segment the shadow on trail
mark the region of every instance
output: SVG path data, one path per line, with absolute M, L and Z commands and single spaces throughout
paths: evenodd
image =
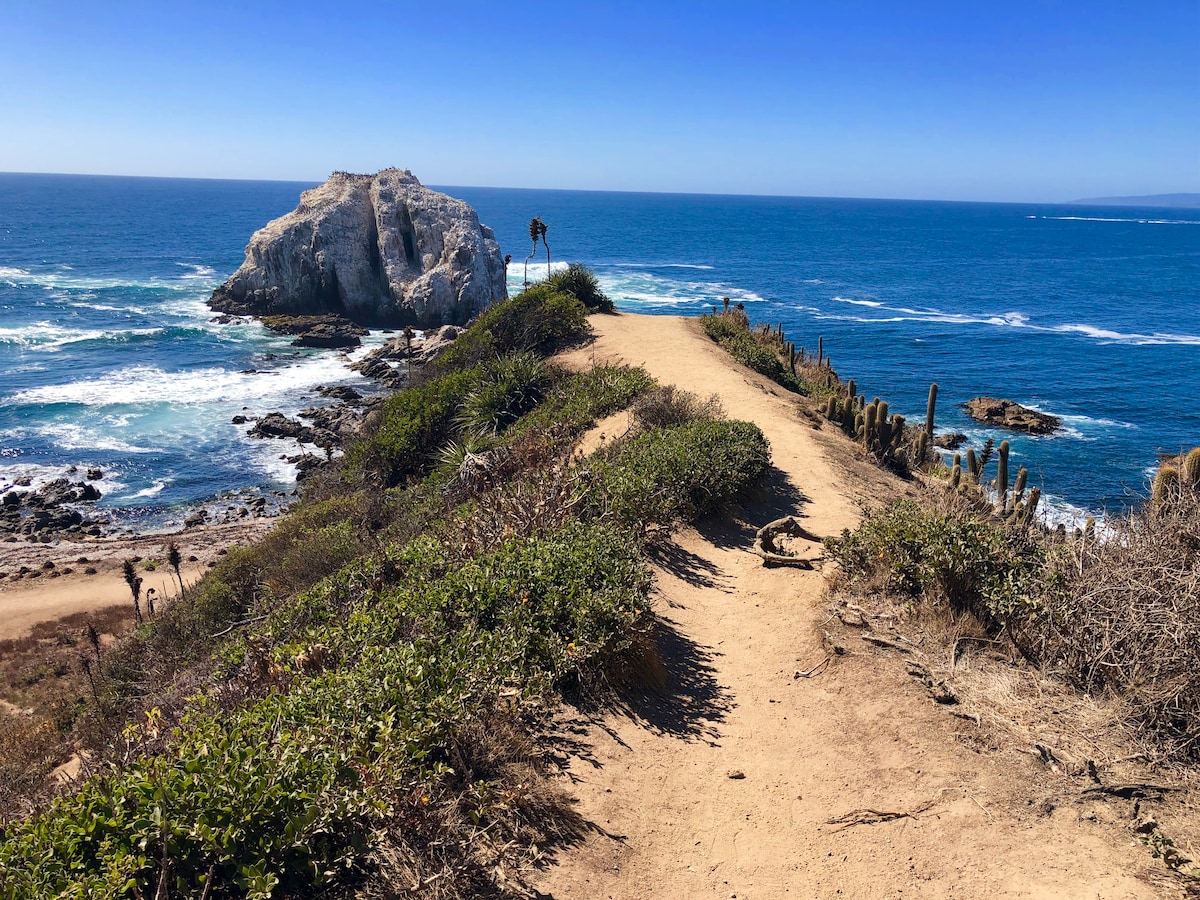
M 719 726 L 733 705 L 733 698 L 728 689 L 718 681 L 713 663 L 716 652 L 700 645 L 681 633 L 668 621 L 660 619 L 656 626 L 655 640 L 661 667 L 661 684 L 638 684 L 630 687 L 624 699 L 624 711 L 647 728 L 665 735 L 714 743 L 720 734 Z
M 682 547 L 673 540 L 664 540 L 650 545 L 647 549 L 650 559 L 665 571 L 692 586 L 708 588 L 723 588 L 721 579 L 726 577 L 722 569 L 710 561 Z
M 786 473 L 772 465 L 768 470 L 756 491 L 744 501 L 734 516 L 722 515 L 714 516 L 697 524 L 697 530 L 709 542 L 724 549 L 749 549 L 759 528 L 771 521 L 790 515 L 803 520 L 807 515 L 805 509 L 811 500 L 793 484 Z

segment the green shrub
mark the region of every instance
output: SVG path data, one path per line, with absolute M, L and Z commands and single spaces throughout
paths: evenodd
M 765 343 L 749 328 L 747 318 L 743 312 L 738 310 L 714 315 L 702 315 L 700 321 L 707 335 L 727 350 L 737 361 L 794 392 L 807 395 L 811 392 L 810 387 L 785 367 L 774 347 Z
M 604 312 L 614 312 L 614 303 L 601 291 L 597 278 L 589 268 L 579 263 L 571 263 L 566 269 L 550 275 L 546 282 L 553 290 L 576 298 L 589 310 Z
M 587 465 L 585 479 L 590 482 L 588 502 L 592 515 L 637 524 L 655 523 L 666 525 L 678 519 L 695 520 L 712 513 L 734 501 L 765 474 L 770 461 L 769 444 L 759 428 L 751 422 L 708 420 L 645 432 L 617 444 Z
M 970 612 L 994 628 L 1023 629 L 1029 616 L 1040 614 L 1051 585 L 1045 578 L 1047 546 L 1024 531 L 980 518 L 966 509 L 943 511 L 927 508 L 912 500 L 901 500 L 866 514 L 859 528 L 827 541 L 828 550 L 852 580 L 878 583 L 886 591 L 945 605 L 959 612 Z
M 633 538 L 611 527 L 575 525 L 542 539 L 510 541 L 480 559 L 456 563 L 445 546 L 424 538 L 379 560 L 355 563 L 313 590 L 321 598 L 304 606 L 340 610 L 340 615 L 294 618 L 286 646 L 276 646 L 266 670 L 279 688 L 230 711 L 199 697 L 171 735 L 156 710 L 124 736 L 133 756 L 123 768 L 89 780 L 79 793 L 59 799 L 44 815 L 8 825 L 0 838 L 0 892 L 10 897 L 154 897 L 161 882 L 176 896 L 235 897 L 352 895 L 362 880 L 391 864 L 409 879 L 443 871 L 448 847 L 467 845 L 480 828 L 538 829 L 546 824 L 544 809 L 523 811 L 520 782 L 476 783 L 469 764 L 453 748 L 455 736 L 495 720 L 498 694 L 512 684 L 529 693 L 575 678 L 627 646 L 646 620 L 650 577 Z M 328 645 L 324 670 L 303 677 L 295 646 Z M 487 864 L 474 849 L 454 863 L 485 883 Z M 275 617 L 257 634 L 255 648 L 269 644 L 282 619 Z M 153 752 L 165 740 L 170 751 Z
M 436 457 L 454 433 L 460 406 L 466 398 L 483 380 L 483 366 L 450 372 L 425 383 L 405 389 L 387 399 L 368 427 L 366 436 L 350 448 L 346 456 L 351 470 L 363 476 L 375 474 L 387 485 L 396 485 L 408 477 L 428 471 Z
M 642 369 L 625 366 L 599 365 L 589 370 L 565 377 L 552 388 L 541 405 L 513 426 L 506 437 L 511 444 L 523 439 L 557 436 L 563 440 L 572 442 L 598 420 L 628 407 L 637 398 L 653 387 L 653 379 Z
M 586 308 L 575 297 L 558 292 L 542 281 L 514 297 L 497 304 L 484 311 L 476 319 L 433 364 L 435 373 L 444 373 L 472 367 L 496 357 L 512 353 L 525 352 L 547 355 L 589 333 Z
M 550 384 L 551 377 L 545 364 L 533 354 L 525 352 L 500 358 L 485 365 L 479 383 L 463 398 L 456 421 L 459 432 L 470 435 L 493 436 L 500 434 L 541 401 Z

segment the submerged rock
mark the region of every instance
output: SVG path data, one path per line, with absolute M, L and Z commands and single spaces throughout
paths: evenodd
M 267 224 L 250 238 L 243 265 L 214 293 L 208 304 L 217 312 L 255 316 L 335 313 L 366 325 L 462 323 L 506 295 L 503 258 L 492 230 L 481 223 L 470 205 L 425 187 L 407 170 L 387 169 L 371 176 L 336 172 L 323 184 L 302 194 L 296 210 Z
M 1051 434 L 1061 426 L 1061 420 L 1054 416 L 1029 409 L 1010 400 L 987 397 L 976 397 L 961 405 L 972 418 L 989 425 L 1035 435 Z

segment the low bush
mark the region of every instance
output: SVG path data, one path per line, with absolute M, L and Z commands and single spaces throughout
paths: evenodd
M 673 385 L 663 385 L 650 390 L 635 401 L 632 408 L 634 420 L 640 428 L 645 429 L 668 427 L 685 424 L 700 419 L 716 419 L 724 417 L 720 399 L 715 394 L 703 401 L 694 394 L 677 388 Z
M 269 648 L 267 659 L 247 660 L 243 670 L 276 685 L 262 697 L 230 710 L 200 696 L 171 735 L 156 710 L 124 734 L 132 755 L 121 769 L 91 780 L 77 795 L 62 798 L 42 816 L 7 826 L 0 844 L 0 887 L 7 896 L 161 896 L 164 884 L 171 894 L 214 897 L 352 896 L 365 878 L 399 890 L 441 871 L 448 858 L 459 868 L 459 886 L 488 882 L 489 860 L 504 854 L 504 829 L 546 827 L 521 811 L 528 784 L 473 780 L 455 746 L 455 736 L 497 716 L 497 695 L 509 685 L 529 695 L 577 677 L 628 645 L 646 615 L 650 577 L 630 536 L 609 527 L 576 525 L 543 539 L 509 542 L 483 558 L 459 564 L 448 549 L 426 538 L 390 554 L 386 564 L 353 565 L 318 589 L 323 596 L 349 598 L 338 616 L 279 635 L 260 630 L 251 646 Z M 471 836 L 498 826 L 490 857 L 471 845 Z M 303 678 L 304 667 L 319 657 L 322 671 Z M 323 653 L 296 653 L 319 642 Z
M 693 521 L 723 508 L 763 477 L 769 464 L 769 444 L 758 427 L 748 422 L 705 419 L 678 426 L 650 430 L 615 444 L 585 465 L 582 476 L 589 482 L 588 505 L 592 515 L 635 524 L 669 524 L 678 519 Z
M 707 335 L 730 353 L 737 361 L 792 391 L 804 395 L 811 393 L 810 387 L 784 365 L 773 342 L 751 330 L 744 312 L 735 309 L 728 312 L 702 315 L 700 321 Z
M 859 528 L 827 542 L 830 553 L 839 563 L 852 586 L 868 591 L 881 591 L 911 599 L 914 609 L 942 607 L 973 614 L 992 634 L 1006 636 L 1028 659 L 1057 673 L 1083 690 L 1120 697 L 1133 720 L 1169 759 L 1200 759 L 1200 498 L 1193 502 L 1178 501 L 1167 509 L 1150 507 L 1124 520 L 1110 521 L 1103 533 L 1081 532 L 1074 537 L 1000 524 L 968 504 L 945 501 L 924 505 L 906 499 L 867 514 Z
M 527 289 L 517 296 L 501 302 L 484 311 L 476 319 L 433 364 L 434 375 L 469 368 L 497 357 L 513 353 L 526 352 L 546 355 L 587 335 L 590 330 L 584 305 L 574 297 L 557 291 L 543 281 Z
M 588 310 L 609 313 L 615 310 L 614 304 L 601 290 L 597 278 L 589 268 L 579 263 L 571 263 L 566 269 L 552 274 L 545 283 L 557 292 L 571 296 L 580 301 Z

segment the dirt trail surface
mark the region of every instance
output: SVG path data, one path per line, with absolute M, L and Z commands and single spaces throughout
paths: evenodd
M 178 594 L 174 573 L 165 563 L 167 545 L 174 541 L 186 561 L 180 570 L 186 585 L 197 581 L 226 548 L 251 543 L 261 538 L 274 525 L 274 519 L 264 518 L 236 524 L 205 526 L 173 534 L 112 537 L 48 544 L 0 542 L 0 571 L 6 576 L 0 580 L 0 639 L 18 638 L 28 633 L 35 624 L 131 601 L 130 591 L 122 575 L 123 560 L 135 557 L 157 561 L 157 568 L 150 572 L 139 566 L 138 573 L 143 579 L 143 593 L 153 587 L 160 598 Z M 30 570 L 19 579 L 15 577 L 22 567 Z
M 657 609 L 664 625 L 658 638 L 668 673 L 666 689 L 633 700 L 625 712 L 578 724 L 564 781 L 590 831 L 585 841 L 563 852 L 535 883 L 541 897 L 571 900 L 596 898 L 975 897 L 1115 898 L 1177 896 L 1161 868 L 1127 828 L 1094 821 L 1080 806 L 1050 802 L 1064 793 L 1035 758 L 1016 749 L 982 749 L 970 734 L 975 726 L 936 704 L 905 671 L 903 657 L 846 642 L 845 656 L 831 654 L 823 637 L 829 619 L 822 572 L 767 568 L 749 551 L 755 526 L 791 512 L 810 530 L 824 536 L 856 524 L 863 485 L 837 457 L 836 438 L 815 431 L 797 414 L 795 397 L 735 363 L 703 335 L 694 319 L 621 315 L 592 317 L 596 343 L 561 358 L 575 368 L 612 360 L 643 366 L 660 382 L 720 398 L 728 416 L 757 422 L 771 442 L 774 467 L 768 499 L 750 513 L 757 521 L 681 532 L 659 561 Z

